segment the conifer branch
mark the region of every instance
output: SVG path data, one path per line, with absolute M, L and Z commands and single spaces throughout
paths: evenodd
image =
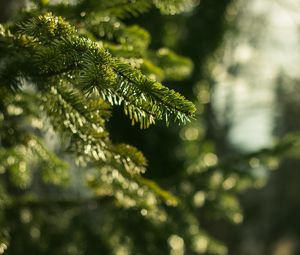
M 148 61 L 148 70 L 160 70 L 160 64 L 167 61 L 181 63 L 183 59 L 176 58 L 175 54 L 170 53 L 162 62 L 153 52 L 151 60 L 147 48 L 150 41 L 149 33 L 137 26 L 126 26 L 118 19 L 144 11 L 152 5 L 152 1 L 136 0 L 138 1 L 116 0 L 105 6 L 101 2 L 83 1 L 71 8 L 86 7 L 86 12 L 93 5 L 93 11 L 101 13 L 103 27 L 97 30 L 91 19 L 91 12 L 83 16 L 81 22 L 87 26 L 87 31 L 79 32 L 67 21 L 48 12 L 36 15 L 34 11 L 21 17 L 19 24 L 6 28 L 0 26 L 0 52 L 10 50 L 1 59 L 0 85 L 4 88 L 11 88 L 10 93 L 16 95 L 17 91 L 25 95 L 22 80 L 34 85 L 32 96 L 36 92 L 35 101 L 42 107 L 43 113 L 38 113 L 35 117 L 41 119 L 46 114 L 55 130 L 64 137 L 69 138 L 69 149 L 76 154 L 83 167 L 95 169 L 95 178 L 87 180 L 95 193 L 101 195 L 102 190 L 111 191 L 110 195 L 115 197 L 119 203 L 126 207 L 145 208 L 148 215 L 164 215 L 161 205 L 162 200 L 171 205 L 177 205 L 176 198 L 153 182 L 140 176 L 145 170 L 147 163 L 142 153 L 135 148 L 125 144 L 112 144 L 105 126 L 111 112 L 111 105 L 123 105 L 125 112 L 134 124 L 139 123 L 141 128 L 145 128 L 159 120 L 165 120 L 168 124 L 171 118 L 183 124 L 191 119 L 195 111 L 195 106 L 178 93 L 166 87 L 142 73 L 143 66 L 133 66 L 129 60 L 118 52 L 113 56 L 106 47 L 107 42 L 96 42 L 83 36 L 91 30 L 98 39 L 113 40 L 123 48 L 131 46 L 133 58 L 140 51 L 141 57 Z M 60 184 L 66 181 L 67 177 L 66 165 L 53 153 L 49 151 L 38 136 L 35 129 L 30 129 L 27 135 L 26 151 L 36 155 L 37 160 L 43 170 L 44 181 Z M 19 157 L 18 162 L 25 161 L 24 154 L 17 155 L 19 145 L 15 144 L 11 151 Z M 29 116 L 29 109 L 20 102 L 19 107 Z M 43 10 L 50 9 L 55 6 L 45 4 Z M 21 177 L 16 177 L 19 184 Z M 117 23 L 119 28 L 113 28 Z M 5 57 L 11 57 L 10 61 Z M 5 70 L 10 71 L 6 75 Z
M 46 98 L 42 104 L 47 113 L 50 117 L 54 126 L 61 132 L 65 133 L 69 137 L 71 137 L 70 149 L 74 151 L 80 158 L 87 162 L 94 161 L 100 161 L 114 164 L 113 162 L 117 163 L 119 169 L 125 168 L 123 169 L 133 174 L 137 174 L 145 171 L 144 167 L 146 163 L 144 156 L 133 147 L 126 145 L 113 145 L 108 138 L 108 134 L 105 130 L 105 120 L 103 117 L 107 118 L 109 114 L 107 105 L 104 101 L 96 100 L 88 101 L 81 97 L 80 94 L 62 84 L 59 89 L 52 87 L 50 93 Z
M 162 119 L 169 123 L 169 120 L 173 114 L 175 120 L 184 123 L 189 120 L 195 111 L 195 107 L 181 95 L 148 78 L 130 65 L 112 57 L 105 49 L 87 39 L 81 38 L 76 35 L 68 36 L 60 40 L 62 34 L 61 30 L 73 31 L 68 24 L 59 25 L 67 22 L 56 18 L 49 14 L 45 14 L 46 23 L 40 15 L 37 19 L 38 21 L 36 24 L 35 19 L 23 24 L 21 32 L 27 32 L 31 35 L 35 35 L 33 24 L 39 25 L 38 31 L 42 31 L 40 25 L 49 26 L 51 32 L 45 32 L 45 34 L 57 35 L 56 39 L 46 47 L 41 46 L 35 47 L 34 52 L 37 67 L 44 73 L 53 72 L 59 72 L 60 67 L 62 74 L 66 67 L 75 65 L 77 69 L 82 70 L 78 77 L 80 81 L 78 85 L 85 91 L 89 93 L 95 90 L 112 104 L 119 104 L 127 99 L 132 107 L 125 105 L 125 109 L 129 114 L 133 123 L 140 122 L 142 128 L 146 127 L 150 124 L 154 123 L 155 119 L 161 120 Z M 53 24 L 49 21 L 54 18 Z M 149 111 L 152 115 L 148 115 Z

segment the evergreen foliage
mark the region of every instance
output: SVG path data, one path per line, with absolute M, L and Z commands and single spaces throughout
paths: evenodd
M 220 222 L 224 220 L 238 224 L 242 219 L 242 214 L 236 194 L 258 180 L 254 173 L 249 172 L 249 162 L 254 158 L 263 165 L 268 165 L 274 156 L 286 149 L 290 144 L 280 144 L 273 150 L 265 150 L 228 159 L 218 159 L 216 147 L 204 134 L 200 112 L 205 104 L 202 96 L 210 93 L 204 85 L 196 86 L 195 92 L 201 102 L 196 105 L 199 110 L 198 119 L 181 129 L 182 147 L 177 153 L 184 159 L 184 171 L 174 173 L 174 178 L 162 182 L 164 189 L 155 181 L 145 178 L 147 160 L 138 149 L 130 145 L 113 143 L 107 127 L 113 108 L 122 108 L 132 124 L 144 129 L 157 122 L 186 124 L 194 119 L 196 107 L 180 94 L 161 84 L 166 81 L 183 80 L 191 74 L 193 66 L 191 61 L 164 47 L 155 50 L 150 47 L 150 34 L 143 28 L 135 24 L 131 25 L 128 19 L 156 8 L 163 14 L 176 14 L 193 8 L 198 2 L 193 0 L 86 0 L 64 1 L 35 0 L 30 2 L 5 24 L 0 25 L 0 195 L 0 254 L 7 250 L 8 254 L 18 254 L 28 252 L 35 254 L 111 254 L 115 255 L 130 254 L 154 255 L 177 254 L 226 254 L 227 248 L 213 236 L 214 232 L 201 222 Z
M 126 144 L 112 144 L 105 126 L 111 114 L 112 106 L 122 106 L 133 124 L 137 124 L 143 129 L 159 120 L 163 120 L 168 124 L 172 120 L 183 124 L 191 120 L 195 111 L 195 106 L 178 93 L 164 86 L 158 81 L 170 77 L 180 79 L 189 75 L 192 66 L 190 61 L 166 49 L 154 51 L 148 49 L 150 37 L 146 31 L 137 25 L 128 26 L 121 20 L 127 17 L 140 14 L 154 5 L 166 13 L 176 13 L 186 7 L 185 1 L 129 1 L 125 0 L 109 1 L 83 1 L 65 2 L 33 1 L 13 19 L 0 26 L 0 50 L 1 54 L 0 67 L 1 113 L 1 148 L 0 153 L 1 173 L 9 179 L 2 181 L 2 196 L 10 199 L 3 199 L 4 204 L 10 201 L 44 201 L 36 192 L 30 192 L 30 185 L 38 175 L 44 182 L 56 185 L 67 185 L 71 178 L 69 162 L 75 160 L 81 171 L 85 171 L 86 184 L 90 189 L 90 197 L 114 197 L 118 205 L 127 208 L 133 207 L 142 209 L 143 215 L 159 221 L 166 219 L 166 213 L 161 204 L 176 205 L 178 199 L 153 182 L 145 179 L 140 175 L 146 171 L 147 162 L 143 154 L 134 147 Z M 59 139 L 60 144 L 51 144 L 47 138 L 48 132 L 52 133 L 51 139 Z M 58 155 L 67 150 L 74 156 L 67 156 L 67 160 Z M 68 21 L 61 16 L 67 17 Z
M 138 123 L 141 128 L 147 128 L 157 120 L 163 120 L 168 124 L 171 118 L 181 123 L 189 121 L 195 111 L 195 107 L 181 95 L 157 82 L 151 75 L 151 69 L 157 70 L 161 73 L 166 62 L 174 63 L 174 72 L 170 65 L 165 75 L 175 72 L 178 64 L 190 69 L 190 62 L 166 50 L 162 53 L 147 52 L 149 37 L 146 31 L 137 26 L 127 27 L 116 19 L 127 14 L 133 15 L 150 7 L 147 1 L 106 1 L 102 2 L 90 1 L 81 1 L 71 6 L 62 4 L 52 5 L 42 0 L 37 6 L 23 12 L 18 19 L 1 27 L 1 91 L 4 99 L 2 103 L 3 123 L 10 126 L 2 129 L 2 140 L 6 168 L 10 169 L 13 182 L 22 186 L 29 184 L 31 158 L 28 153 L 34 154 L 37 159 L 35 163 L 47 165 L 45 180 L 55 183 L 61 182 L 58 178 L 66 176 L 65 163 L 54 154 L 49 151 L 37 135 L 37 131 L 43 134 L 44 130 L 31 125 L 37 122 L 49 120 L 49 126 L 68 140 L 68 149 L 74 152 L 80 164 L 99 169 L 101 177 L 96 178 L 104 181 L 105 177 L 116 173 L 116 183 L 106 179 L 108 186 L 125 193 L 129 200 L 132 195 L 138 197 L 135 191 L 128 192 L 121 184 L 131 182 L 141 188 L 141 192 L 152 196 L 161 195 L 160 189 L 154 188 L 138 176 L 145 171 L 146 161 L 142 153 L 132 146 L 123 144 L 112 144 L 104 124 L 110 116 L 111 106 L 121 105 L 133 124 Z M 79 15 L 79 24 L 72 25 L 61 17 L 47 11 L 48 9 L 54 12 L 58 9 L 58 13 L 79 10 L 84 11 L 85 15 Z M 102 23 L 112 20 L 107 34 L 104 29 L 96 34 L 94 29 L 95 23 L 89 14 L 104 18 L 97 27 L 101 29 Z M 5 144 L 6 137 L 16 133 L 22 134 L 20 139 Z M 144 61 L 142 54 L 149 54 L 156 63 L 147 59 L 147 65 L 141 66 Z M 175 199 L 170 195 L 162 195 L 161 197 L 174 204 Z M 89 181 L 95 190 L 95 182 L 89 176 Z M 144 75 L 139 69 L 146 69 L 149 75 Z M 33 110 L 35 119 L 29 123 Z M 143 195 L 141 201 L 142 205 L 146 203 Z M 94 32 L 92 39 L 87 36 Z M 23 129 L 26 124 L 26 130 L 17 130 L 17 128 Z M 111 195 L 119 194 L 114 190 Z M 133 199 L 132 204 L 136 204 L 137 200 Z M 181 6 L 174 2 L 174 7 Z M 159 8 L 166 8 L 163 3 Z M 78 19 L 72 18 L 73 24 Z

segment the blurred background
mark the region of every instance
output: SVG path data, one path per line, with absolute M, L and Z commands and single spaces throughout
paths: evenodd
M 190 11 L 176 16 L 163 16 L 155 9 L 139 17 L 126 20 L 128 24 L 138 23 L 152 34 L 151 48 L 167 47 L 193 60 L 194 70 L 190 78 L 182 81 L 166 81 L 164 82 L 196 103 L 198 109 L 197 118 L 187 126 L 181 127 L 174 125 L 167 127 L 160 123 L 146 130 L 141 130 L 132 126 L 121 110 L 115 110 L 109 125 L 113 141 L 133 144 L 145 154 L 149 162 L 147 177 L 176 192 L 182 192 L 187 189 L 184 183 L 178 184 L 174 181 L 183 172 L 194 173 L 196 169 L 208 168 L 215 169 L 209 180 L 215 186 L 211 189 L 217 194 L 236 194 L 236 199 L 241 205 L 239 210 L 228 216 L 232 222 L 214 215 L 213 202 L 209 203 L 209 197 L 212 191 L 197 191 L 191 197 L 198 207 L 197 212 L 203 228 L 223 242 L 228 248 L 227 253 L 231 255 L 300 255 L 300 151 L 292 150 L 288 154 L 281 152 L 264 162 L 259 157 L 267 149 L 272 149 L 276 143 L 286 139 L 296 140 L 300 127 L 300 2 L 296 0 L 201 0 L 196 3 L 196 7 Z M 102 219 L 96 216 L 93 206 L 79 213 L 69 204 L 63 214 L 58 204 L 56 209 L 49 209 L 47 204 L 41 208 L 31 207 L 9 209 L 6 216 L 12 223 L 19 217 L 20 226 L 15 222 L 12 242 L 16 245 L 7 254 L 19 254 L 24 251 L 34 254 L 48 254 L 45 247 L 37 248 L 33 241 L 25 245 L 23 237 L 28 235 L 32 240 L 39 240 L 41 227 L 47 227 L 50 235 L 43 241 L 52 247 L 53 254 L 94 254 L 97 249 L 103 252 L 97 254 L 109 254 L 104 248 L 105 244 L 98 243 L 85 218 L 93 219 L 99 224 L 103 224 Z M 16 9 L 25 2 L 0 0 L 0 19 L 5 22 Z M 82 240 L 79 233 L 85 233 L 85 242 L 92 243 L 91 248 L 81 252 L 65 240 Z M 236 169 L 250 173 L 253 180 L 251 185 L 247 184 L 236 192 L 235 188 L 243 185 L 243 178 L 237 176 Z M 64 234 L 55 223 L 57 215 L 68 218 Z M 35 190 L 47 194 L 56 194 L 62 191 L 52 188 L 41 188 L 36 184 Z M 86 192 L 74 188 L 79 186 L 77 181 L 68 191 L 79 196 Z M 224 200 L 225 205 L 219 209 L 229 211 L 236 205 Z M 71 248 L 66 253 L 57 248 L 67 243 Z M 202 244 L 199 254 L 212 254 Z M 125 224 L 131 224 L 124 215 L 118 219 Z M 217 165 L 222 162 L 228 158 L 234 158 L 222 167 Z M 60 237 L 55 237 L 54 233 L 60 233 Z M 49 218 L 49 212 L 56 217 Z M 184 253 L 169 253 L 179 255 Z M 47 212 L 43 214 L 45 207 Z
M 170 17 L 164 20 L 165 30 L 158 36 L 153 36 L 153 45 L 162 43 L 191 58 L 195 64 L 193 76 L 187 84 L 176 87 L 188 96 L 191 91 L 188 84 L 193 84 L 193 93 L 199 109 L 199 120 L 188 127 L 181 129 L 180 133 L 189 155 L 199 152 L 191 152 L 188 144 L 194 141 L 199 142 L 199 137 L 203 136 L 200 147 L 203 148 L 204 144 L 213 144 L 214 152 L 208 155 L 206 163 L 237 153 L 253 153 L 262 149 L 272 147 L 274 143 L 289 134 L 298 134 L 300 125 L 299 119 L 300 37 L 300 4 L 297 0 L 209 1 L 202 0 L 192 13 L 182 17 Z M 271 167 L 260 166 L 260 161 L 254 157 L 249 160 L 250 170 L 258 179 L 253 188 L 246 189 L 238 196 L 244 213 L 243 220 L 236 226 L 221 230 L 219 225 L 211 227 L 229 247 L 228 254 L 253 255 L 271 254 L 276 255 L 300 255 L 300 201 L 298 196 L 300 189 L 299 154 L 294 152 L 286 157 L 280 155 L 272 160 Z M 148 29 L 153 33 L 157 32 L 157 26 L 151 31 L 152 21 Z M 155 157 L 148 159 L 155 164 Z M 160 38 L 161 42 L 156 42 L 156 38 Z M 173 155 L 182 155 L 176 151 Z

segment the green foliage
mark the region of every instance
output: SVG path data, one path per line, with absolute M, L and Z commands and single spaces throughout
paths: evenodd
M 0 88 L 1 92 L 0 153 L 0 165 L 1 175 L 8 176 L 2 187 L 22 190 L 21 203 L 26 202 L 28 195 L 33 197 L 35 201 L 43 201 L 43 195 L 31 188 L 31 184 L 43 180 L 46 184 L 59 185 L 67 185 L 73 179 L 69 172 L 70 167 L 80 168 L 85 178 L 88 197 L 113 197 L 117 206 L 128 208 L 139 208 L 143 216 L 156 221 L 165 221 L 167 216 L 162 204 L 174 205 L 178 203 L 177 198 L 161 188 L 155 183 L 140 176 L 146 169 L 147 163 L 143 154 L 134 147 L 126 144 L 112 144 L 105 124 L 111 115 L 112 106 L 122 106 L 134 126 L 137 122 L 142 129 L 162 119 L 168 124 L 172 119 L 180 123 L 186 123 L 192 118 L 195 111 L 195 106 L 178 93 L 155 80 L 162 80 L 177 73 L 175 80 L 189 75 L 192 66 L 188 60 L 166 50 L 164 55 L 148 49 L 150 37 L 146 31 L 137 25 L 128 26 L 119 19 L 144 12 L 153 4 L 148 1 L 79 1 L 71 5 L 63 3 L 56 4 L 49 1 L 36 1 L 13 20 L 0 26 Z M 19 195 L 13 191 L 9 196 L 19 201 Z M 165 7 L 154 2 L 160 9 Z M 67 16 L 68 21 L 59 15 Z M 75 159 L 77 167 L 72 165 Z M 152 73 L 159 73 L 156 78 Z M 7 241 L 0 243 L 7 245 Z
M 203 123 L 197 120 L 181 129 L 180 134 L 182 142 L 176 156 L 167 150 L 162 153 L 184 159 L 183 171 L 173 173 L 172 177 L 158 182 L 145 178 L 148 163 L 142 152 L 133 146 L 123 143 L 115 143 L 107 127 L 114 109 L 121 108 L 132 124 L 144 129 L 157 122 L 186 124 L 194 118 L 196 107 L 176 91 L 162 84 L 165 81 L 183 80 L 192 73 L 193 65 L 190 60 L 165 47 L 151 48 L 151 38 L 149 33 L 139 25 L 132 25 L 130 19 L 155 8 L 164 14 L 174 14 L 191 9 L 198 1 L 168 0 L 103 0 L 53 1 L 35 0 L 19 11 L 18 15 L 0 26 L 0 167 L 0 243 L 0 254 L 8 248 L 8 254 L 32 253 L 37 254 L 146 254 L 226 254 L 227 248 L 214 237 L 214 232 L 201 225 L 202 221 L 213 222 L 228 221 L 234 224 L 241 222 L 242 213 L 236 194 L 259 180 L 250 170 L 258 164 L 266 166 L 283 146 L 279 145 L 273 149 L 227 159 L 219 158 L 214 144 L 205 137 Z M 203 98 L 209 96 L 206 86 L 201 86 L 201 91 L 194 90 L 200 102 L 197 106 L 200 113 L 205 107 Z M 173 171 L 173 167 L 162 165 L 166 172 Z M 126 125 L 117 127 L 122 135 Z M 161 158 L 160 149 L 157 148 L 156 158 Z
M 123 104 L 125 114 L 129 116 L 133 124 L 140 123 L 140 128 L 146 128 L 157 120 L 163 119 L 168 123 L 171 116 L 183 123 L 189 120 L 195 110 L 193 105 L 177 93 L 152 80 L 124 61 L 110 55 L 107 50 L 91 40 L 77 34 L 76 29 L 60 17 L 56 17 L 49 13 L 45 13 L 19 22 L 16 26 L 6 28 L 2 34 L 3 48 L 8 46 L 14 55 L 6 55 L 10 60 L 19 64 L 18 70 L 11 69 L 5 57 L 2 61 L 3 69 L 11 73 L 12 81 L 2 78 L 1 83 L 8 96 L 15 91 L 26 100 L 35 100 L 36 106 L 43 112 L 37 114 L 36 118 L 48 118 L 52 128 L 68 140 L 68 147 L 70 151 L 74 152 L 80 165 L 97 169 L 97 178 L 88 174 L 89 185 L 97 196 L 100 188 L 106 190 L 106 195 L 115 196 L 118 201 L 125 206 L 138 206 L 149 209 L 157 210 L 156 194 L 165 194 L 159 197 L 167 201 L 171 199 L 171 195 L 141 181 L 136 176 L 145 172 L 146 161 L 141 152 L 129 145 L 115 145 L 111 143 L 105 124 L 109 117 L 111 108 L 108 103 L 115 105 Z M 17 139 L 14 144 L 4 146 L 2 167 L 4 171 L 9 171 L 13 183 L 23 188 L 29 185 L 31 178 L 30 166 L 35 155 L 40 169 L 45 168 L 42 175 L 44 180 L 56 184 L 67 178 L 64 163 L 48 150 L 39 139 L 28 130 L 22 137 L 23 141 Z M 3 118 L 3 124 L 11 123 L 10 129 L 4 128 L 3 135 L 8 132 L 17 132 L 16 125 L 20 126 L 21 119 L 10 122 L 9 108 L 13 115 L 24 115 L 28 114 L 20 104 L 16 107 L 3 101 L 3 107 L 7 114 Z M 29 90 L 24 88 L 28 82 L 32 83 L 36 86 Z M 22 84 L 13 81 L 26 79 Z M 135 187 L 132 191 L 128 189 L 131 185 Z M 94 178 L 97 182 L 90 181 Z

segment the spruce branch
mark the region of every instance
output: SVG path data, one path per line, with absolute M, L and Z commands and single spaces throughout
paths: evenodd
M 138 174 L 144 172 L 145 170 L 146 161 L 143 155 L 133 147 L 128 145 L 113 145 L 109 139 L 108 134 L 105 130 L 105 120 L 109 115 L 107 104 L 103 101 L 86 99 L 73 89 L 74 90 L 69 89 L 66 85 L 61 84 L 59 88 L 52 87 L 49 94 L 42 103 L 43 107 L 51 119 L 52 123 L 57 130 L 66 134 L 71 140 L 70 149 L 74 151 L 78 156 L 86 162 L 100 161 L 112 164 L 116 164 L 119 170 L 123 169 L 133 174 Z M 92 107 L 87 106 L 92 105 Z
M 125 112 L 128 112 L 133 124 L 139 122 L 143 129 L 157 120 L 164 120 L 168 123 L 173 115 L 174 120 L 183 123 L 189 121 L 195 111 L 194 105 L 188 101 L 182 96 L 174 91 L 169 89 L 161 84 L 152 80 L 144 75 L 138 70 L 133 68 L 128 64 L 117 58 L 112 57 L 107 51 L 96 43 L 72 33 L 62 38 L 62 34 L 56 26 L 65 28 L 67 27 L 66 31 L 74 31 L 67 25 L 60 25 L 60 23 L 66 23 L 64 20 L 53 17 L 49 13 L 44 16 L 40 16 L 28 22 L 24 23 L 20 32 L 28 32 L 34 36 L 36 33 L 33 28 L 33 24 L 37 25 L 42 24 L 50 27 L 51 33 L 45 32 L 42 36 L 50 34 L 52 35 L 58 33 L 56 38 L 46 46 L 37 46 L 33 47 L 33 53 L 35 57 L 36 65 L 43 73 L 59 73 L 60 67 L 62 75 L 68 67 L 74 67 L 80 71 L 78 86 L 88 93 L 97 90 L 101 96 L 112 104 L 119 104 L 124 101 Z M 43 17 L 48 21 L 43 22 Z M 53 23 L 49 22 L 53 18 Z M 40 26 L 36 29 L 40 30 Z M 41 38 L 36 39 L 41 41 Z
M 62 18 L 49 13 L 36 15 L 32 12 L 27 18 L 11 28 L 12 33 L 1 33 L 0 49 L 10 48 L 12 55 L 16 56 L 15 61 L 18 65 L 17 71 L 10 76 L 16 78 L 15 82 L 6 79 L 8 84 L 18 84 L 12 86 L 20 88 L 20 93 L 24 92 L 18 79 L 23 79 L 35 85 L 34 92 L 39 96 L 35 98 L 49 118 L 56 131 L 69 139 L 69 149 L 74 152 L 82 163 L 89 168 L 95 168 L 98 177 L 91 181 L 91 186 L 97 194 L 101 188 L 107 187 L 117 199 L 121 203 L 126 206 L 127 201 L 130 206 L 147 209 L 147 213 L 155 212 L 164 214 L 160 207 L 162 201 L 174 206 L 178 202 L 172 195 L 160 188 L 155 183 L 141 177 L 140 174 L 144 173 L 147 163 L 142 153 L 132 146 L 121 144 L 116 145 L 111 142 L 105 124 L 110 115 L 111 105 L 123 105 L 125 113 L 130 117 L 132 124 L 139 123 L 141 128 L 145 128 L 159 120 L 165 120 L 168 124 L 171 118 L 180 123 L 184 123 L 192 117 L 195 111 L 195 106 L 178 93 L 164 86 L 160 83 L 146 76 L 126 59 L 117 54 L 113 56 L 105 47 L 106 43 L 96 42 L 81 35 L 76 28 Z M 140 49 L 147 57 L 147 49 L 149 42 L 149 34 L 141 28 L 136 26 L 127 27 L 120 22 L 121 28 L 113 32 L 112 36 L 121 47 L 132 46 L 134 54 Z M 64 167 L 59 158 L 49 152 L 38 137 L 33 137 L 28 144 L 38 157 L 39 161 L 48 166 L 44 179 L 57 184 L 61 181 L 53 177 L 57 175 L 64 176 Z M 2 67 L 13 71 L 6 60 L 1 58 Z M 124 15 L 116 14 L 110 25 L 114 25 L 119 21 L 116 17 Z M 133 9 L 123 9 L 124 13 L 135 14 Z M 104 11 L 111 10 L 117 6 L 112 5 Z M 104 34 L 105 39 L 111 39 L 109 34 Z M 0 77 L 0 82 L 5 81 L 6 76 Z M 144 1 L 135 1 L 136 3 L 140 4 Z M 126 4 L 128 1 L 118 1 Z M 17 55 L 22 55 L 21 61 Z M 114 176 L 113 181 L 110 176 Z

